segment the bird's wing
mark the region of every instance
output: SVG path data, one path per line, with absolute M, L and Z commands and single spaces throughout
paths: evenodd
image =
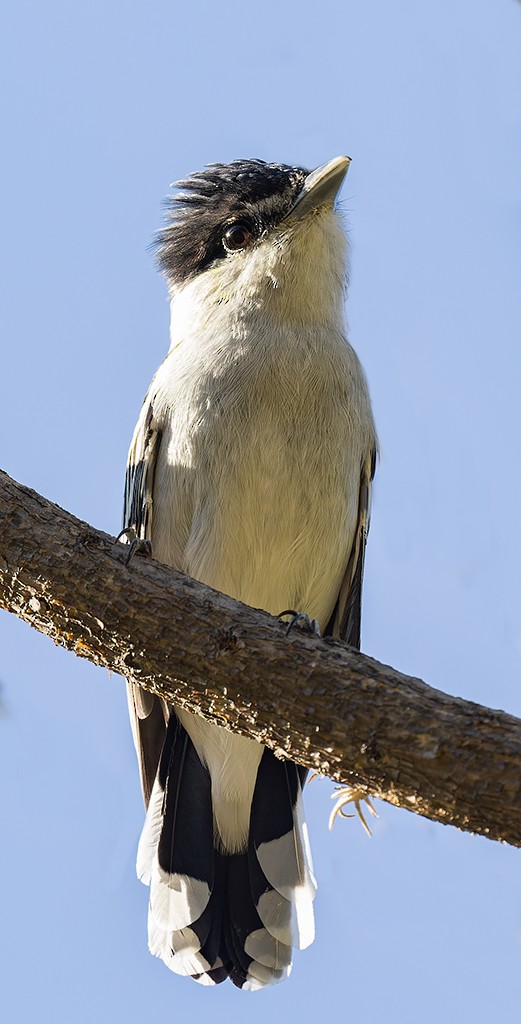
M 360 483 L 357 525 L 347 567 L 336 604 L 325 631 L 325 635 L 333 635 L 341 638 L 351 646 L 360 649 L 361 631 L 361 603 L 365 550 L 370 518 L 371 493 L 376 461 L 376 449 L 372 448 L 368 453 L 362 468 Z
M 154 394 L 152 390 L 146 396 L 130 447 L 126 475 L 123 520 L 123 530 L 128 531 L 129 539 L 151 540 L 154 477 L 161 440 L 161 432 L 154 416 Z M 131 723 L 138 759 L 145 805 L 148 806 L 165 736 L 165 713 L 162 701 L 135 684 L 127 683 L 127 693 Z

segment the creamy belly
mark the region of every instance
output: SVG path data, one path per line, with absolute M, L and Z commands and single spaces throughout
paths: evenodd
M 363 374 L 353 351 L 340 334 L 314 331 L 311 337 L 285 335 L 283 352 L 271 336 L 264 345 L 245 341 L 224 363 L 222 353 L 184 351 L 180 345 L 158 371 L 164 378 L 163 435 L 156 473 L 153 515 L 153 548 L 158 558 L 238 600 L 276 614 L 289 607 L 307 613 L 325 628 L 336 601 L 356 529 L 361 464 L 373 440 L 371 413 Z M 231 852 L 243 847 L 247 839 L 252 796 L 262 747 L 250 740 L 233 735 L 190 714 L 177 712 L 211 774 L 215 821 L 223 848 Z
M 163 365 L 168 401 L 163 412 L 163 437 L 157 469 L 153 519 L 153 543 L 156 556 L 232 597 L 276 614 L 286 607 L 295 606 L 325 624 L 334 605 L 356 527 L 360 468 L 372 441 L 372 422 L 364 377 L 354 352 L 339 333 L 315 330 L 310 339 L 296 331 L 293 338 L 284 335 L 284 352 L 271 336 L 265 344 L 245 342 L 224 364 L 222 353 L 201 353 L 198 366 L 192 347 L 183 354 L 181 345 Z

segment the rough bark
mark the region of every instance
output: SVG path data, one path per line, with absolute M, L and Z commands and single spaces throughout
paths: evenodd
M 0 472 L 0 604 L 63 646 L 215 722 L 269 745 L 275 752 L 421 815 L 521 847 L 521 721 L 507 714 L 449 696 L 341 644 L 308 635 L 297 627 L 286 637 L 286 627 L 271 616 L 238 603 L 153 560 L 135 556 L 127 566 L 128 549 Z

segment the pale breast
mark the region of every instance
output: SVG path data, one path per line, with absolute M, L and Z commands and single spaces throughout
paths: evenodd
M 154 510 L 154 547 L 158 557 L 235 598 L 276 614 L 288 606 L 303 610 L 325 625 L 334 606 L 356 528 L 361 463 L 374 441 L 374 428 L 364 375 L 355 353 L 338 331 L 314 329 L 286 331 L 283 337 L 246 338 L 223 351 L 187 352 L 177 349 L 165 366 L 164 433 L 156 479 Z

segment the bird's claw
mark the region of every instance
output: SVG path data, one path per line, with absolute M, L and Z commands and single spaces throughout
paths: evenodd
M 282 618 L 286 616 L 292 616 L 286 630 L 286 636 L 288 636 L 293 627 L 298 624 L 299 625 L 304 626 L 315 636 L 321 637 L 320 625 L 316 619 L 312 619 L 305 613 L 298 612 L 292 609 L 288 609 L 278 614 L 277 618 Z
M 152 542 L 148 539 L 140 538 L 133 527 L 121 530 L 116 539 L 129 546 L 129 550 L 124 564 L 128 566 L 132 558 L 136 555 L 141 555 L 150 558 L 152 557 Z
M 345 818 L 352 818 L 356 815 L 345 813 L 344 807 L 351 802 L 354 806 L 363 828 L 369 837 L 372 835 L 371 830 L 364 817 L 360 804 L 365 802 L 370 813 L 373 817 L 377 818 L 378 814 L 366 792 L 349 786 L 345 787 L 336 787 L 336 791 L 331 798 L 337 800 L 333 808 L 329 818 L 329 829 L 331 830 L 338 815 Z

